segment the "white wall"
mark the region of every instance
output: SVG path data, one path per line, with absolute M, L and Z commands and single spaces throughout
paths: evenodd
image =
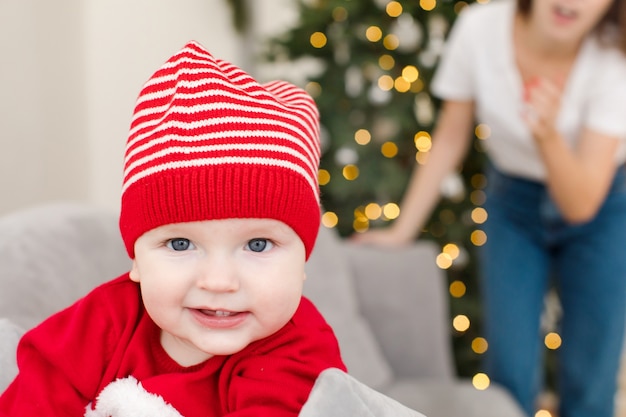
M 69 199 L 88 202 L 118 210 L 124 146 L 135 99 L 144 81 L 171 55 L 191 39 L 197 40 L 216 56 L 240 66 L 255 76 L 254 55 L 264 37 L 281 31 L 296 19 L 294 0 L 253 0 L 253 22 L 249 36 L 240 37 L 231 25 L 231 12 L 226 0 L 61 0 L 53 2 L 45 0 L 5 0 L 0 3 L 0 147 L 0 215 L 30 205 L 52 200 Z
M 53 2 L 26 0 L 10 0 L 0 2 L 0 49 L 2 56 L 0 67 L 0 212 L 46 199 L 72 197 L 77 191 L 87 189 L 85 174 L 87 163 L 81 156 L 85 154 L 86 144 L 82 139 L 87 129 L 82 91 L 85 80 L 84 62 L 82 58 L 80 34 L 84 23 L 81 17 L 83 5 L 80 0 Z

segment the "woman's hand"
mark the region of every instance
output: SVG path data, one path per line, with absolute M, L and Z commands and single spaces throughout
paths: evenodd
M 535 77 L 525 84 L 524 89 L 524 99 L 525 105 L 523 117 L 536 141 L 542 141 L 552 138 L 556 133 L 556 125 L 561 103 L 561 98 L 563 91 L 562 81 L 549 79 L 544 77 Z

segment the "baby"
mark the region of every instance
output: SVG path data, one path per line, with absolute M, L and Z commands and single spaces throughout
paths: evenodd
M 319 226 L 320 214 L 317 172 L 320 154 L 318 111 L 312 99 L 302 90 L 281 80 L 261 85 L 235 65 L 216 59 L 200 45 L 192 41 L 167 61 L 146 83 L 138 98 L 127 143 L 119 225 L 128 253 L 133 260 L 131 271 L 97 288 L 70 307 L 52 316 L 24 336 L 18 348 L 19 374 L 0 398 L 0 417 L 65 416 L 113 417 L 164 416 L 255 416 L 297 416 L 320 373 L 327 368 L 345 369 L 334 333 L 311 302 L 302 296 L 305 263 L 313 249 Z

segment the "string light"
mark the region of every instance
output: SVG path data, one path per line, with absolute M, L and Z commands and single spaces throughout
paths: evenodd
M 473 175 L 470 180 L 472 186 L 477 189 L 481 189 L 486 187 L 487 183 L 487 179 L 485 175 L 481 173 L 479 173 Z
M 410 90 L 411 84 L 407 79 L 401 76 L 395 79 L 394 83 L 394 87 L 398 92 L 403 93 L 404 93 Z
M 379 57 L 378 62 L 379 65 L 381 69 L 386 70 L 392 70 L 395 65 L 395 60 L 391 55 L 387 54 L 384 54 Z
M 386 91 L 387 91 L 391 90 L 394 86 L 394 81 L 392 77 L 388 75 L 382 75 L 378 80 L 378 86 L 381 90 Z
M 335 212 L 324 212 L 322 216 L 321 221 L 324 226 L 328 228 L 333 228 L 337 226 L 339 219 Z
M 487 212 L 484 208 L 480 207 L 479 207 L 472 209 L 471 216 L 472 220 L 477 224 L 482 224 L 486 221 L 488 216 Z
M 369 229 L 369 221 L 364 212 L 362 208 L 356 208 L 354 214 L 353 229 L 357 232 L 363 232 Z
M 478 354 L 484 354 L 487 350 L 488 348 L 488 344 L 486 339 L 482 337 L 477 337 L 473 339 L 471 346 L 473 351 Z
M 394 143 L 389 141 L 384 143 L 383 143 L 381 147 L 381 153 L 387 158 L 392 158 L 396 156 L 398 152 L 398 146 Z
M 453 327 L 454 329 L 459 332 L 464 332 L 468 330 L 470 326 L 470 322 L 469 318 L 465 315 L 459 314 L 453 318 L 453 323 L 452 321 Z
M 414 82 L 418 79 L 419 75 L 419 71 L 416 67 L 412 65 L 408 65 L 403 68 L 402 73 L 402 77 L 408 81 L 410 83 Z
M 371 26 L 366 29 L 366 30 L 365 34 L 367 39 L 371 42 L 378 42 L 382 37 L 382 30 L 377 26 Z
M 451 267 L 452 265 L 452 258 L 446 253 L 442 253 L 438 254 L 435 261 L 437 266 L 441 269 L 447 269 Z
M 383 46 L 388 50 L 394 50 L 398 48 L 400 42 L 398 37 L 394 34 L 389 34 L 384 37 L 383 42 Z
M 429 11 L 433 10 L 436 6 L 436 0 L 420 0 L 420 8 L 421 6 L 423 10 Z
M 482 246 L 486 243 L 487 239 L 487 236 L 485 232 L 481 230 L 476 230 L 471 233 L 470 238 L 471 242 L 476 246 Z
M 475 134 L 477 138 L 483 140 L 487 139 L 491 135 L 491 131 L 490 127 L 486 124 L 478 124 L 475 129 Z
M 312 46 L 319 49 L 319 48 L 323 48 L 327 43 L 327 38 L 325 34 L 321 32 L 314 32 L 310 37 L 310 42 Z
M 333 19 L 337 22 L 342 22 L 348 19 L 348 13 L 347 11 L 344 7 L 338 6 L 333 9 L 332 14 Z
M 383 206 L 383 210 L 384 220 L 391 220 L 395 219 L 399 216 L 400 212 L 400 207 L 395 203 L 388 203 Z
M 551 350 L 555 350 L 559 348 L 561 345 L 562 341 L 560 335 L 554 332 L 551 332 L 546 335 L 544 339 L 544 343 L 547 348 Z
M 449 285 L 449 292 L 452 297 L 456 298 L 460 298 L 464 296 L 466 292 L 466 286 L 462 281 L 456 280 Z
M 475 190 L 470 193 L 470 202 L 475 205 L 479 206 L 483 205 L 486 201 L 486 195 L 484 191 L 480 190 Z
M 371 140 L 371 136 L 370 132 L 366 129 L 360 129 L 355 132 L 354 138 L 356 143 L 363 146 L 368 144 Z
M 370 220 L 376 220 L 381 217 L 382 213 L 382 209 L 378 204 L 374 203 L 369 203 L 365 208 L 364 212 L 366 217 Z
M 305 86 L 305 90 L 314 98 L 316 98 L 320 96 L 322 92 L 322 88 L 320 84 L 316 82 L 308 82 Z
M 402 6 L 399 2 L 395 1 L 390 1 L 386 6 L 386 13 L 391 17 L 397 17 L 401 15 L 403 11 L 403 7 Z
M 342 173 L 344 178 L 349 181 L 352 181 L 358 178 L 359 174 L 359 170 L 357 166 L 353 164 L 349 164 L 343 167 Z
M 331 176 L 329 171 L 325 169 L 320 169 L 318 172 L 318 181 L 321 187 L 322 186 L 327 185 L 330 181 L 331 180 Z
M 452 243 L 449 243 L 444 246 L 442 251 L 450 256 L 451 259 L 454 260 L 458 258 L 460 253 L 460 249 L 457 245 Z
M 476 373 L 472 379 L 472 383 L 475 388 L 479 390 L 484 390 L 488 388 L 490 384 L 490 380 L 487 374 L 483 373 Z
M 456 14 L 459 14 L 468 4 L 467 2 L 463 1 L 458 1 L 454 6 L 454 10 Z

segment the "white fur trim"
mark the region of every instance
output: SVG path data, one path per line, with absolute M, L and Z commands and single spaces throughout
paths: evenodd
M 183 417 L 180 413 L 170 405 L 166 403 L 161 396 L 147 392 L 135 378 L 130 376 L 126 378 L 118 379 L 106 386 L 98 396 L 96 408 L 93 410 L 91 402 L 86 408 L 84 417 Z

